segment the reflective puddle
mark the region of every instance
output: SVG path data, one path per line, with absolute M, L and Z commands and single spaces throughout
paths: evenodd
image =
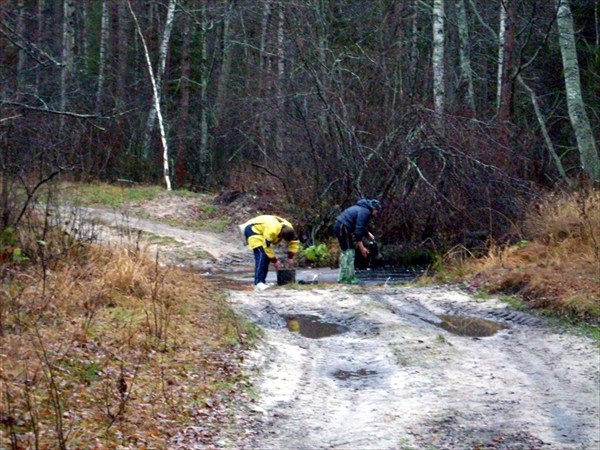
M 446 315 L 437 315 L 443 322 L 438 325 L 439 326 L 447 331 L 457 335 L 473 337 L 486 337 L 491 336 L 501 330 L 508 328 L 508 327 L 502 324 L 488 320 L 470 317 L 466 317 Z
M 334 335 L 340 334 L 348 330 L 348 328 L 342 325 L 323 321 L 320 317 L 308 315 L 290 315 L 288 316 L 284 316 L 287 322 L 287 327 L 290 332 L 297 332 L 301 335 L 308 338 L 317 339 Z
M 339 370 L 334 372 L 333 376 L 337 379 L 342 380 L 357 379 L 377 375 L 377 371 L 362 368 L 358 370 L 354 371 Z

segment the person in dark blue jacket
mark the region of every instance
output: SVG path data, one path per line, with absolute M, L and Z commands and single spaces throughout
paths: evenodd
M 354 262 L 355 260 L 355 250 L 357 247 L 365 259 L 368 255 L 368 251 L 364 245 L 363 238 L 367 236 L 370 240 L 374 240 L 374 236 L 368 229 L 368 225 L 371 217 L 377 217 L 382 208 L 381 203 L 375 199 L 370 200 L 366 199 L 360 199 L 357 204 L 346 209 L 336 218 L 336 222 L 334 226 L 334 233 L 338 241 L 342 251 L 338 277 L 338 282 L 343 283 L 355 284 L 359 282 L 355 274 Z

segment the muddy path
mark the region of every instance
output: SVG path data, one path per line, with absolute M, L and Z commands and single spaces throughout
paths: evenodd
M 527 314 L 510 310 L 495 299 L 479 300 L 457 288 L 446 287 L 344 288 L 332 284 L 307 290 L 277 288 L 260 293 L 238 291 L 231 294 L 232 304 L 266 330 L 265 339 L 252 355 L 248 370 L 254 370 L 257 398 L 253 411 L 260 421 L 257 431 L 247 438 L 231 442 L 233 446 L 250 449 L 330 449 L 468 449 L 472 448 L 517 449 L 591 449 L 600 447 L 598 378 L 599 350 L 591 341 L 553 328 L 543 321 Z M 290 330 L 288 317 L 301 318 L 311 316 L 312 324 L 305 333 Z M 443 314 L 462 318 L 451 332 L 443 328 Z M 337 334 L 319 338 L 319 325 L 328 332 L 327 324 L 337 324 Z M 497 324 L 506 327 L 496 332 Z M 478 318 L 488 322 L 467 319 Z
M 248 268 L 252 258 L 234 235 L 187 231 L 146 220 L 127 220 L 130 227 L 172 239 L 178 243 L 160 246 L 170 262 L 192 265 L 210 278 L 231 281 L 227 286 L 232 306 L 264 330 L 264 337 L 247 356 L 244 368 L 251 381 L 251 401 L 237 404 L 236 421 L 215 440 L 215 448 L 269 449 L 600 449 L 600 351 L 592 340 L 561 329 L 533 315 L 512 310 L 495 298 L 479 299 L 459 287 L 445 286 L 415 287 L 370 285 L 350 288 L 323 281 L 311 286 L 276 287 L 260 293 L 252 291 Z M 195 443 L 193 437 L 178 437 L 176 449 L 207 448 Z M 193 257 L 195 249 L 211 254 L 210 258 L 200 261 Z M 117 218 L 102 214 L 104 223 L 117 224 Z

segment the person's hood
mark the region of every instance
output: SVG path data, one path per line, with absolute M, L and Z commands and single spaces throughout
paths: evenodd
M 369 211 L 372 209 L 370 203 L 368 199 L 362 199 L 357 202 L 357 205 L 365 208 L 369 210 Z

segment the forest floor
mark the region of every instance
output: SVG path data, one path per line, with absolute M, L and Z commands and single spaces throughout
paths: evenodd
M 251 384 L 250 395 L 232 402 L 231 425 L 221 429 L 209 445 L 195 434 L 201 427 L 188 427 L 172 440 L 173 449 L 216 448 L 265 449 L 585 449 L 600 448 L 600 353 L 596 342 L 527 313 L 514 311 L 495 297 L 478 296 L 459 286 L 386 286 L 382 285 L 342 286 L 329 282 L 307 285 L 276 286 L 261 293 L 253 291 L 250 277 L 251 255 L 232 228 L 219 233 L 165 224 L 168 215 L 185 213 L 185 198 L 142 205 L 129 211 L 127 217 L 107 211 L 86 210 L 110 227 L 101 227 L 101 238 L 120 239 L 118 230 L 140 231 L 158 249 L 165 263 L 194 268 L 228 292 L 232 307 L 265 331 L 257 347 L 248 350 L 243 369 Z

